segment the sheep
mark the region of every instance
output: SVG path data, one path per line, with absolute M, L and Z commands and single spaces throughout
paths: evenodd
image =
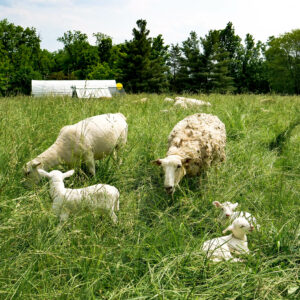
M 167 97 L 163 100 L 166 102 L 170 102 L 174 103 L 176 101 L 174 99 Z
M 256 225 L 257 230 L 259 230 L 260 226 L 257 222 L 255 217 L 250 214 L 251 213 L 240 211 L 235 211 L 238 205 L 238 203 L 234 203 L 228 202 L 220 203 L 219 201 L 215 201 L 214 200 L 213 205 L 218 208 L 222 210 L 221 211 L 220 217 L 221 223 L 225 224 L 227 220 L 233 221 L 235 219 L 239 217 L 243 217 L 247 219 L 251 223 Z
M 247 240 L 247 234 L 253 231 L 254 227 L 246 218 L 242 217 L 238 217 L 233 221 L 234 222 L 223 231 L 224 235 L 227 231 L 231 231 L 232 233 L 228 235 L 212 239 L 204 242 L 202 247 L 202 251 L 206 253 L 207 255 L 212 261 L 217 262 L 224 260 L 231 260 L 234 262 L 243 261 L 233 257 L 231 253 L 242 254 L 248 254 L 249 252 Z
M 172 130 L 168 138 L 168 150 L 165 158 L 154 160 L 153 163 L 162 166 L 165 174 L 164 185 L 166 192 L 170 194 L 174 192 L 180 181 L 185 175 L 195 176 L 206 170 L 211 166 L 216 163 L 224 161 L 226 157 L 225 152 L 226 136 L 225 125 L 220 121 L 218 117 L 210 114 L 198 113 L 187 117 L 176 124 Z
M 74 173 L 74 169 L 64 173 L 58 170 L 54 170 L 49 173 L 42 169 L 37 169 L 40 176 L 48 178 L 50 181 L 50 195 L 53 200 L 53 205 L 52 207 L 55 214 L 59 217 L 61 222 L 63 222 L 67 220 L 71 212 L 80 208 L 84 204 L 91 208 L 102 208 L 109 212 L 111 218 L 114 223 L 117 223 L 117 218 L 115 211 L 119 211 L 119 197 L 120 195 L 118 189 L 113 186 L 105 184 L 99 184 L 79 189 L 75 189 L 65 188 L 64 179 L 73 175 Z
M 25 177 L 32 182 L 38 183 L 40 179 L 39 173 L 36 171 L 40 168 L 47 171 L 52 168 L 64 162 L 69 168 L 78 165 L 82 162 L 87 165 L 88 172 L 95 176 L 95 160 L 98 160 L 113 152 L 122 145 L 126 144 L 127 138 L 128 127 L 125 116 L 119 112 L 115 114 L 106 114 L 90 117 L 72 125 L 64 126 L 61 130 L 55 142 L 48 149 L 26 164 L 24 168 Z
M 211 103 L 204 101 L 191 98 L 181 97 L 175 97 L 175 105 L 182 105 L 177 103 L 182 103 L 182 102 L 186 104 L 187 107 L 187 105 L 194 106 L 192 105 L 201 106 L 211 106 Z

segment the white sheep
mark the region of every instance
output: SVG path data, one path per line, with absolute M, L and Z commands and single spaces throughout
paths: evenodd
M 62 222 L 67 220 L 70 212 L 80 209 L 84 205 L 85 205 L 92 209 L 95 208 L 101 208 L 109 212 L 109 214 L 115 224 L 118 221 L 115 212 L 119 210 L 119 190 L 113 186 L 105 184 L 99 184 L 78 189 L 65 188 L 64 179 L 73 175 L 75 170 L 71 170 L 65 173 L 55 170 L 48 173 L 42 169 L 37 169 L 40 175 L 49 179 L 50 181 L 50 194 L 53 201 L 53 209 L 55 214 L 60 217 L 60 221 Z
M 167 97 L 163 100 L 166 102 L 170 102 L 174 103 L 176 101 L 174 99 Z
M 233 221 L 235 219 L 239 217 L 243 217 L 253 224 L 255 224 L 257 229 L 261 228 L 260 227 L 260 226 L 257 222 L 256 218 L 249 213 L 247 212 L 239 211 L 235 211 L 238 205 L 238 203 L 234 203 L 228 202 L 221 203 L 218 201 L 214 201 L 213 204 L 216 207 L 221 210 L 220 217 L 221 223 L 225 224 L 227 220 Z
M 113 152 L 117 148 L 126 143 L 127 139 L 128 126 L 124 115 L 120 113 L 114 114 L 105 114 L 92 117 L 83 120 L 73 125 L 64 126 L 61 130 L 54 144 L 52 145 L 45 151 L 29 162 L 25 165 L 24 172 L 27 178 L 37 183 L 40 179 L 39 173 L 36 170 L 40 168 L 46 170 L 46 171 L 62 163 L 66 164 L 70 168 L 83 163 L 87 166 L 88 171 L 93 175 L 95 175 L 95 160 L 98 160 Z
M 158 159 L 152 162 L 163 167 L 165 175 L 164 186 L 168 193 L 173 193 L 183 176 L 187 175 L 195 176 L 206 170 L 215 163 L 224 161 L 226 157 L 225 153 L 226 137 L 225 125 L 220 121 L 218 117 L 210 114 L 198 113 L 187 117 L 176 124 L 172 130 L 168 138 L 168 142 L 169 148 L 166 157 L 162 159 Z
M 193 106 L 211 106 L 211 103 L 201 100 L 191 98 L 181 97 L 175 97 L 175 105 L 181 105 L 181 107 L 183 102 L 186 105 L 182 107 Z
M 224 260 L 231 260 L 235 262 L 242 260 L 232 257 L 232 253 L 239 254 L 248 254 L 249 252 L 247 238 L 247 234 L 253 231 L 254 227 L 247 219 L 243 217 L 239 217 L 233 221 L 233 223 L 224 230 L 223 234 L 229 231 L 233 232 L 229 235 L 220 237 L 209 240 L 204 242 L 202 249 L 207 255 L 207 257 L 213 261 L 218 262 Z

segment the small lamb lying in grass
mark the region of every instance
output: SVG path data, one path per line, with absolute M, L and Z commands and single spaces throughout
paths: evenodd
M 215 201 L 214 200 L 213 205 L 221 210 L 220 218 L 223 225 L 228 220 L 232 221 L 239 217 L 243 217 L 247 219 L 248 221 L 256 226 L 257 230 L 261 227 L 257 223 L 256 218 L 249 213 L 247 212 L 239 211 L 235 211 L 238 205 L 238 203 L 234 203 L 228 202 L 220 203 L 219 201 Z
M 207 253 L 208 258 L 215 262 L 218 262 L 224 260 L 231 260 L 235 262 L 243 261 L 233 257 L 231 253 L 241 254 L 245 254 L 249 253 L 247 238 L 246 234 L 250 233 L 254 229 L 253 225 L 249 223 L 247 219 L 243 217 L 239 217 L 234 220 L 232 224 L 223 231 L 223 234 L 228 231 L 233 232 L 229 235 L 216 238 L 212 239 L 204 242 L 202 250 Z
M 82 204 L 85 204 L 91 208 L 101 208 L 107 210 L 114 223 L 117 223 L 117 218 L 115 211 L 119 211 L 119 192 L 116 187 L 105 184 L 99 184 L 79 189 L 75 189 L 65 188 L 64 183 L 64 179 L 73 175 L 75 170 L 71 170 L 65 173 L 55 170 L 48 173 L 41 169 L 37 169 L 40 175 L 49 179 L 50 181 L 50 194 L 53 201 L 53 209 L 56 215 L 60 217 L 60 221 L 62 222 L 67 220 L 70 212 L 79 209 Z

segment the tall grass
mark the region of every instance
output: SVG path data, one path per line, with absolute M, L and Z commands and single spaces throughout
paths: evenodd
M 110 100 L 57 98 L 38 98 L 22 97 L 0 98 L 0 299 L 297 299 L 300 295 L 299 280 L 300 260 L 300 199 L 300 127 L 295 122 L 299 119 L 300 97 L 292 97 L 266 96 L 197 95 L 201 99 L 210 101 L 213 106 L 183 110 L 163 101 L 165 95 L 130 95 Z M 115 185 L 121 192 L 118 225 L 113 225 L 108 217 L 100 212 L 82 211 L 74 215 L 61 227 L 52 211 L 47 181 L 28 189 L 24 183 L 22 169 L 23 165 L 50 146 L 56 138 L 61 127 L 91 116 L 110 112 L 121 112 L 126 116 L 129 127 L 128 144 L 119 152 L 120 162 L 110 157 L 96 163 L 96 178 L 87 177 L 81 170 L 76 170 L 76 175 L 66 181 L 66 185 L 75 188 L 100 182 Z M 225 163 L 208 171 L 199 184 L 199 178 L 184 178 L 173 196 L 166 195 L 163 188 L 163 176 L 161 169 L 151 164 L 151 160 L 164 156 L 167 149 L 167 136 L 177 122 L 187 116 L 199 112 L 214 113 L 225 123 L 228 137 L 226 150 L 227 158 Z M 243 263 L 220 262 L 212 264 L 201 252 L 201 246 L 204 240 L 221 235 L 222 227 L 217 221 L 218 213 L 211 204 L 213 200 L 239 202 L 240 208 L 254 214 L 262 229 L 249 236 L 250 255 L 245 257 Z M 280 141 L 280 149 L 270 146 L 281 133 L 287 132 Z M 148 103 L 135 102 L 143 97 L 148 97 Z

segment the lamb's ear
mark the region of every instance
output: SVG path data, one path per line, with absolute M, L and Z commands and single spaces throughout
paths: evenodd
M 32 167 L 35 168 L 40 165 L 41 165 L 41 162 L 35 161 L 32 163 Z
M 161 165 L 161 163 L 162 163 L 160 159 L 157 159 L 152 161 L 150 162 L 157 165 Z
M 236 209 L 239 204 L 237 202 L 235 203 L 234 203 L 232 207 L 234 208 L 232 209 Z
M 37 169 L 37 172 L 43 177 L 50 178 L 50 174 L 44 170 L 42 169 Z
M 218 201 L 213 201 L 213 203 L 212 204 L 216 207 L 221 208 L 222 206 L 222 204 Z
M 221 232 L 224 234 L 228 231 L 232 231 L 233 229 L 233 225 L 229 225 L 226 229 Z
M 70 170 L 64 173 L 63 174 L 63 178 L 67 178 L 72 176 L 73 175 L 75 171 L 74 170 Z

